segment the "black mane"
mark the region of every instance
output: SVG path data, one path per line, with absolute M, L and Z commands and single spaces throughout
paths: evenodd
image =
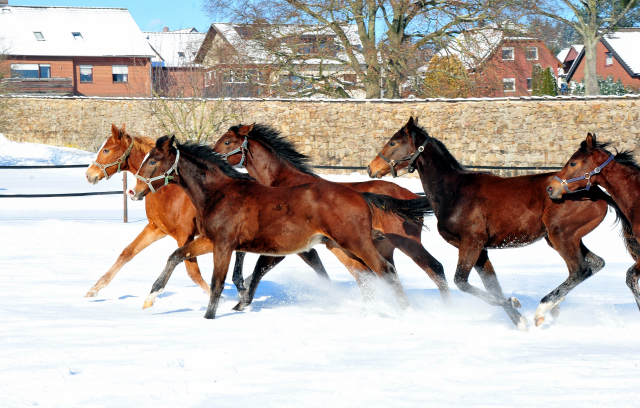
M 640 164 L 638 164 L 635 158 L 635 153 L 631 150 L 626 150 L 618 152 L 616 149 L 614 160 L 618 163 L 632 168 L 640 172 Z M 601 143 L 596 141 L 595 145 L 595 149 L 599 148 L 603 150 L 610 155 L 614 154 L 607 149 L 611 144 L 611 142 L 605 142 Z M 586 141 L 582 141 L 579 150 L 583 153 L 588 154 L 590 152 L 587 146 Z
M 195 142 L 188 141 L 183 144 L 176 142 L 176 148 L 182 152 L 217 166 L 224 174 L 231 178 L 243 180 L 254 180 L 252 177 L 245 173 L 241 173 L 236 170 L 223 159 L 208 145 L 201 145 Z M 156 147 L 161 146 L 170 136 L 163 136 L 156 141 Z
M 282 159 L 287 161 L 300 171 L 313 176 L 318 177 L 314 172 L 310 164 L 311 158 L 297 151 L 294 144 L 283 136 L 279 131 L 267 125 L 261 124 L 255 124 L 247 136 L 249 138 L 259 141 L 273 149 L 274 153 Z M 228 129 L 237 133 L 241 124 Z
M 431 143 L 435 144 L 440 151 L 444 160 L 454 169 L 458 171 L 464 172 L 468 171 L 463 165 L 459 163 L 455 157 L 451 154 L 443 143 L 437 139 L 432 137 Z M 425 136 L 429 136 L 427 131 L 423 128 L 419 126 L 414 126 Z

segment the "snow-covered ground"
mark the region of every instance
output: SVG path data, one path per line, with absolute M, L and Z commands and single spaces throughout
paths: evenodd
M 514 328 L 503 311 L 453 288 L 454 307 L 444 308 L 434 283 L 405 256 L 397 252 L 395 264 L 413 307 L 402 313 L 387 287 L 378 285 L 376 303 L 363 305 L 358 288 L 349 274 L 322 246 L 317 248 L 333 282 L 324 285 L 298 257 L 289 257 L 264 278 L 252 307 L 244 312 L 232 312 L 237 293 L 229 278 L 215 321 L 202 319 L 208 299 L 179 266 L 154 307 L 142 311 L 141 305 L 176 244 L 170 237 L 159 241 L 138 255 L 95 299 L 82 297 L 146 224 L 143 203 L 129 202 L 129 224 L 122 223 L 122 196 L 62 198 L 0 198 L 0 406 L 89 407 L 181 407 L 480 406 L 638 406 L 640 369 L 640 315 L 625 282 L 625 272 L 631 263 L 609 215 L 603 224 L 585 239 L 587 246 L 606 260 L 608 266 L 568 295 L 557 322 L 550 317 L 542 326 L 523 334 Z M 525 248 L 490 251 L 505 293 L 519 298 L 530 324 L 538 301 L 566 278 L 566 265 L 543 241 Z M 121 175 L 92 187 L 85 181 L 83 169 L 0 170 L 0 194 L 57 193 L 121 189 Z M 94 157 L 78 151 L 9 142 L 0 137 L 0 165 L 86 163 Z M 428 219 L 423 245 L 443 263 L 451 286 L 457 253 L 436 232 L 434 219 Z M 213 264 L 211 255 L 198 258 L 203 275 L 209 281 Z M 396 180 L 414 191 L 420 191 L 418 180 Z M 245 270 L 247 275 L 258 257 L 248 255 Z M 363 176 L 331 176 L 331 180 L 360 180 Z M 473 273 L 472 284 L 482 285 Z

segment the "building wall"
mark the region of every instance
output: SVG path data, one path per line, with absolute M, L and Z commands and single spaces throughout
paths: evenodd
M 610 52 L 608 48 L 601 42 L 597 44 L 596 67 L 596 71 L 599 76 L 606 78 L 611 75 L 616 82 L 620 78 L 623 84 L 632 86 L 637 89 L 640 89 L 640 78 L 631 77 L 625 69 L 615 57 L 613 57 L 613 64 L 606 66 L 606 53 Z M 570 81 L 574 81 L 578 83 L 582 81 L 584 77 L 584 72 L 585 58 L 583 56 Z
M 366 166 L 392 135 L 413 115 L 435 137 L 443 141 L 451 151 L 463 164 L 499 166 L 559 166 L 564 164 L 589 132 L 597 132 L 600 141 L 610 141 L 616 149 L 637 149 L 640 142 L 640 96 L 629 98 L 565 98 L 463 101 L 377 101 L 355 102 L 347 100 L 229 100 L 222 103 L 232 104 L 233 112 L 239 115 L 233 122 L 223 125 L 222 130 L 238 123 L 264 123 L 274 126 L 295 142 L 301 151 L 310 156 L 316 165 Z M 110 133 L 110 125 L 126 123 L 128 131 L 134 134 L 158 137 L 164 133 L 150 114 L 147 99 L 32 98 L 12 98 L 12 110 L 5 136 L 14 141 L 77 147 L 94 152 Z
M 532 72 L 534 64 L 540 64 L 543 68 L 552 67 L 554 74 L 557 75 L 558 61 L 542 42 L 537 40 L 505 40 L 496 49 L 483 66 L 481 75 L 477 75 L 476 83 L 479 95 L 488 97 L 531 96 L 531 92 L 527 88 L 527 78 L 532 78 Z M 503 90 L 503 78 L 514 78 L 516 84 L 514 92 L 507 92 Z M 526 46 L 535 46 L 538 50 L 538 60 L 526 60 Z M 502 60 L 502 48 L 511 46 L 514 50 L 514 60 Z
M 81 96 L 130 97 L 151 96 L 150 62 L 148 58 L 143 59 L 121 58 L 117 57 L 109 58 L 58 57 L 9 57 L 0 64 L 0 69 L 10 74 L 10 67 L 12 63 L 25 63 L 51 64 L 51 78 L 72 78 L 75 94 Z M 112 79 L 112 65 L 128 65 L 129 81 L 125 83 L 114 83 Z M 94 65 L 94 78 L 93 83 L 80 83 L 79 65 Z

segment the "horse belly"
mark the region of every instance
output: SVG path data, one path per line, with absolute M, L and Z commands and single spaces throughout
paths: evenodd
M 306 237 L 294 234 L 285 234 L 269 235 L 261 234 L 255 237 L 250 240 L 239 243 L 237 250 L 247 252 L 270 256 L 284 256 L 308 251 L 314 246 L 320 243 L 324 237 L 321 233 Z

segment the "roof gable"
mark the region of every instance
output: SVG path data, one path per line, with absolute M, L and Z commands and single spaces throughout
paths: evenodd
M 153 52 L 127 9 L 121 8 L 83 8 L 61 7 L 6 6 L 0 9 L 0 38 L 3 38 L 7 54 L 23 56 L 81 56 L 100 57 L 104 56 L 137 57 L 153 57 Z M 35 32 L 43 33 L 44 41 L 38 41 Z M 81 33 L 74 37 L 73 33 Z
M 168 32 L 144 32 L 145 37 L 158 56 L 151 59 L 154 64 L 162 65 L 168 67 L 180 67 L 192 64 L 207 34 L 182 30 Z
M 607 48 L 614 53 L 616 58 L 625 68 L 631 76 L 636 76 L 640 75 L 640 48 L 638 44 L 640 44 L 640 29 L 621 29 L 621 30 L 605 35 L 602 41 Z

